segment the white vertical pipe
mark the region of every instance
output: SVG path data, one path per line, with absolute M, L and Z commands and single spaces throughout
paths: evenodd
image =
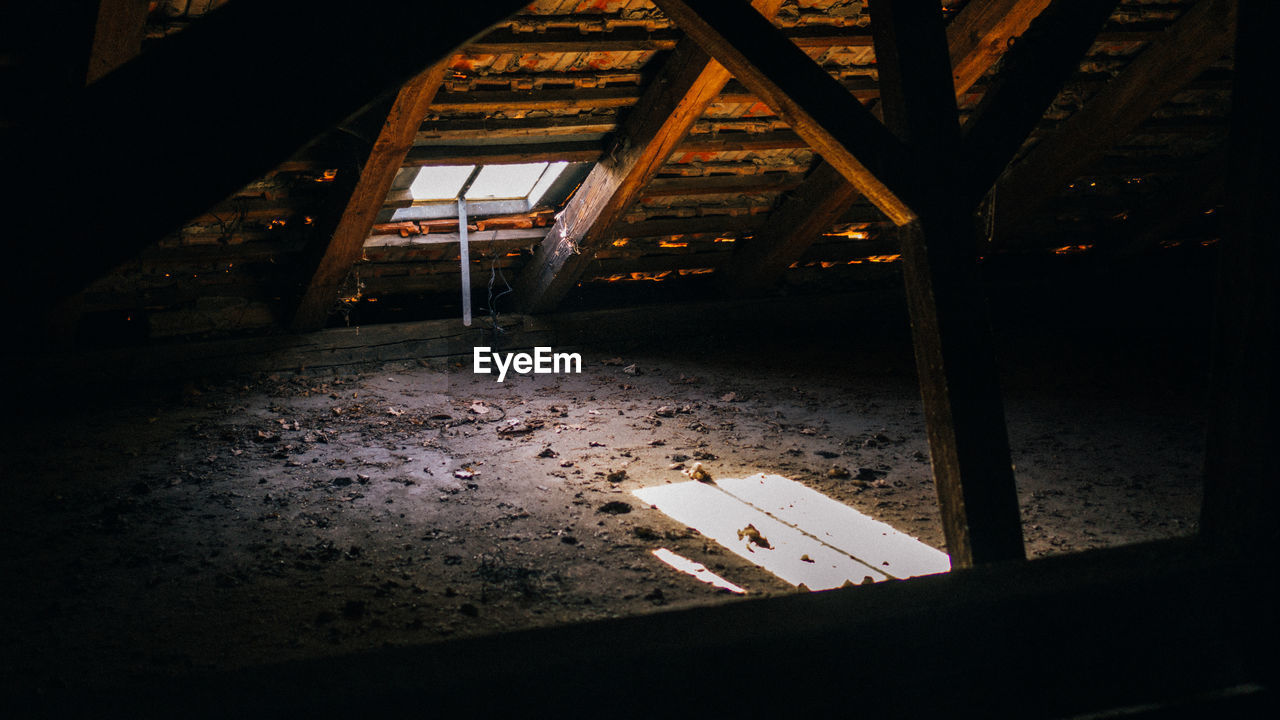
M 461 273 L 461 285 L 463 312 L 463 325 L 469 327 L 472 321 L 471 292 L 468 237 L 468 224 L 465 198 L 457 197 L 458 207 L 459 229 Z

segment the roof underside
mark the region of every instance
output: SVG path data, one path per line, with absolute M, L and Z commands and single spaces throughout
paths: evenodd
M 566 160 L 590 164 L 619 151 L 621 129 L 683 34 L 647 0 L 539 0 L 451 55 L 448 68 L 346 282 L 333 292 L 331 317 L 377 303 L 450 306 L 460 289 L 458 226 L 452 218 L 392 223 L 391 212 L 412 202 L 403 191 L 422 166 Z M 280 327 L 286 320 L 303 256 L 325 246 L 346 201 L 343 173 L 359 172 L 348 157 L 353 146 L 366 152 L 379 127 L 357 121 L 336 130 L 91 286 L 83 296 L 83 312 L 147 317 L 147 335 L 156 336 Z M 734 78 L 706 107 L 676 149 L 645 182 L 578 279 L 582 291 L 641 282 L 709 285 L 744 244 L 770 242 L 768 220 L 785 199 L 794 201 L 821 158 L 771 109 Z M 1023 223 L 1004 229 L 989 252 L 1064 253 L 1130 250 L 1140 237 L 1143 251 L 1191 238 L 1211 241 L 1217 193 L 1212 168 L 1225 146 L 1232 66 L 1229 56 L 1218 59 L 1146 117 Z M 1192 0 L 1123 0 L 1021 151 L 1024 157 L 1065 123 L 1196 3 Z M 785 0 L 772 22 L 865 105 L 874 108 L 880 92 L 867 12 L 863 0 Z M 861 197 L 851 203 L 797 255 L 775 284 L 845 283 L 889 268 L 898 256 L 892 222 Z M 470 217 L 470 258 L 480 286 L 499 270 L 512 283 L 525 271 L 561 206 L 508 215 Z M 148 41 L 177 33 L 223 2 L 155 2 L 145 22 Z M 998 68 L 995 63 L 957 98 L 962 121 L 977 107 Z M 1171 193 L 1192 199 L 1197 220 L 1161 227 Z M 1001 226 L 999 190 L 986 204 L 988 228 Z M 949 21 L 963 13 L 968 1 L 940 2 Z

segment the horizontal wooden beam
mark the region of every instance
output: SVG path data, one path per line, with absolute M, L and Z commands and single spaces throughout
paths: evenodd
M 552 88 L 533 90 L 484 90 L 441 92 L 431 110 L 437 113 L 494 113 L 515 110 L 614 110 L 631 107 L 641 101 L 644 89 L 639 86 L 618 86 L 614 87 L 570 89 Z M 748 88 L 736 82 L 729 82 L 711 102 L 726 104 L 756 104 L 764 101 Z M 878 91 L 868 80 L 854 77 L 842 81 L 831 78 L 832 82 L 845 89 L 846 93 L 858 100 L 866 101 L 878 97 Z
M 426 145 L 435 142 L 459 142 L 473 140 L 496 141 L 529 138 L 542 139 L 567 135 L 588 134 L 604 134 L 614 131 L 617 125 L 616 112 L 601 115 L 560 117 L 555 116 L 524 118 L 440 119 L 425 121 L 420 128 L 414 145 Z
M 41 699 L 49 715 L 71 714 L 91 702 L 107 703 L 122 715 L 141 715 L 161 706 L 177 714 L 198 714 L 213 706 L 226 715 L 273 712 L 303 715 L 356 714 L 375 708 L 382 715 L 414 714 L 429 706 L 441 714 L 515 716 L 537 706 L 544 715 L 562 715 L 620 704 L 633 716 L 761 716 L 838 717 L 856 713 L 870 717 L 944 717 L 963 710 L 987 717 L 1076 717 L 1132 714 L 1136 708 L 1178 717 L 1265 717 L 1274 699 L 1267 683 L 1273 666 L 1259 628 L 1273 628 L 1277 614 L 1256 565 L 1226 553 L 1213 554 L 1184 542 L 1166 542 L 1069 555 L 1019 564 L 818 593 L 789 594 L 582 623 L 214 672 L 141 679 L 132 685 L 102 689 L 72 685 Z M 646 312 L 585 317 L 580 327 L 615 332 L 639 322 L 666 338 L 673 326 L 690 327 L 687 316 L 646 308 Z M 466 330 L 455 325 L 436 331 L 446 339 L 390 347 L 408 358 L 465 351 L 486 340 L 479 330 L 459 343 L 447 339 Z M 700 313 L 722 325 L 727 317 L 755 317 L 771 308 L 764 303 L 753 312 L 710 304 Z M 610 683 L 582 683 L 583 668 L 609 667 Z M 398 328 L 368 342 L 401 343 L 417 328 Z M 373 354 L 339 345 L 329 356 L 368 360 Z M 524 344 L 554 344 L 514 327 Z M 725 658 L 748 659 L 768 672 L 752 672 Z M 294 351 L 286 359 L 312 368 L 306 352 Z M 450 693 L 422 679 L 449 677 Z M 555 342 L 573 335 L 553 324 Z M 1188 578 L 1214 578 L 1215 582 L 1188 582 Z
M 650 31 L 642 28 L 619 28 L 608 32 L 583 33 L 577 30 L 547 30 L 543 32 L 515 32 L 508 29 L 494 30 L 468 44 L 462 51 L 468 55 L 496 55 L 541 53 L 638 52 L 668 51 L 674 48 L 682 36 L 678 31 L 666 29 Z
M 38 270 L 7 286 L 9 296 L 26 304 L 72 293 L 277 165 L 363 107 L 527 3 L 523 0 L 501 0 L 468 7 L 372 0 L 358 8 L 299 0 L 261 0 L 229 4 L 178 34 L 154 43 L 147 52 L 92 84 L 63 104 L 41 108 L 34 120 L 6 133 L 0 144 L 8 175 L 24 179 L 0 197 L 8 238 L 36 237 L 39 225 L 52 218 L 79 231 L 74 240 L 54 245 L 13 241 L 10 259 Z M 90 168 L 104 178 L 70 204 L 49 194 L 49 188 L 61 186 L 68 167 Z M 138 212 L 137 197 L 147 198 L 147 212 Z
M 460 233 L 434 233 L 405 237 L 398 235 L 373 235 L 365 243 L 366 251 L 378 248 L 389 248 L 408 249 L 458 244 L 460 240 Z M 503 229 L 482 231 L 472 231 L 469 235 L 469 244 L 480 246 L 492 243 L 519 242 L 526 246 L 544 238 L 547 228 L 530 228 L 528 229 Z
M 500 164 L 565 161 L 570 162 L 593 162 L 599 159 L 604 149 L 604 140 L 572 140 L 559 142 L 468 145 L 434 145 L 413 147 L 408 153 L 403 163 L 404 167 L 474 164 Z
M 641 198 L 679 196 L 690 196 L 720 194 L 743 194 L 780 192 L 797 187 L 804 180 L 800 173 L 777 172 L 756 175 L 660 178 L 652 181 L 642 190 Z
M 508 29 L 496 30 L 468 45 L 464 52 L 469 55 L 531 54 L 536 53 L 641 52 L 669 51 L 673 49 L 684 34 L 674 29 L 647 30 L 636 28 L 620 28 L 604 32 L 582 32 L 578 30 L 550 29 L 540 32 L 514 32 Z M 782 29 L 783 34 L 800 48 L 872 47 L 871 31 L 863 27 L 805 26 Z M 963 25 L 957 26 L 957 30 L 972 38 L 973 52 L 1000 55 L 1005 38 L 1021 34 L 1016 23 L 1028 18 L 1023 15 L 1010 18 L 999 32 L 979 29 L 976 33 Z M 1101 39 L 1111 42 L 1144 42 L 1159 30 L 1145 24 L 1128 23 L 1107 28 Z M 997 11 L 987 13 L 991 20 L 998 22 L 1005 20 L 1006 16 Z M 983 70 L 965 71 L 964 76 L 981 77 Z M 1024 0 L 1000 0 L 1008 6 Z M 963 16 L 963 12 L 950 24 L 955 25 Z M 1049 0 L 1033 0 L 1046 5 Z
M 604 32 L 583 33 L 576 30 L 549 30 L 542 32 L 513 32 L 509 30 L 495 30 L 465 48 L 466 54 L 481 55 L 551 53 L 622 52 L 665 51 L 674 49 L 683 34 L 677 30 L 666 29 L 650 31 L 632 28 L 622 28 Z M 784 34 L 798 46 L 808 48 L 850 47 L 870 47 L 871 35 L 865 28 L 810 26 L 785 29 Z
M 692 136 L 679 146 L 675 156 L 684 153 L 706 153 L 793 149 L 808 147 L 806 141 L 793 131 L 787 129 L 763 133 L 721 133 L 703 134 Z
M 614 87 L 570 89 L 510 90 L 447 91 L 439 93 L 432 107 L 434 113 L 462 112 L 475 113 L 501 112 L 515 109 L 528 110 L 613 109 L 635 105 L 641 98 L 644 89 L 638 86 L 618 86 Z

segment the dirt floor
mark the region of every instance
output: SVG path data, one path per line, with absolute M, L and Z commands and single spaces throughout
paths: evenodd
M 744 601 L 668 568 L 649 553 L 662 546 L 700 562 L 758 597 L 799 591 L 636 500 L 633 488 L 684 480 L 681 470 L 696 461 L 722 477 L 768 471 L 798 480 L 942 549 L 943 545 L 910 349 L 906 342 L 873 351 L 853 337 L 833 352 L 822 342 L 769 344 L 703 342 L 585 352 L 581 375 L 509 377 L 502 385 L 458 362 L 401 363 L 356 370 L 293 372 L 192 382 L 122 399 L 16 410 L 24 422 L 9 424 L 4 437 L 3 570 L 6 587 L 0 643 L 4 692 L 26 695 L 141 676 L 191 673 L 695 605 Z M 1033 557 L 1190 534 L 1196 530 L 1202 429 L 1195 370 L 1167 362 L 1166 348 L 1141 337 L 1083 347 L 1070 339 L 1034 336 L 1007 341 L 1004 383 L 1028 552 Z

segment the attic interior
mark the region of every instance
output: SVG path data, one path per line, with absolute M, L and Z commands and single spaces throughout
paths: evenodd
M 11 403 L 5 434 L 3 708 L 39 716 L 561 709 L 624 715 L 695 711 L 1046 717 L 1256 717 L 1274 712 L 1275 556 L 1277 257 L 1266 211 L 1274 196 L 1270 79 L 1276 6 L 1260 0 L 520 0 L 467 5 L 374 0 L 343 10 L 295 0 L 89 0 L 5 7 L 0 38 L 0 147 L 15 183 L 0 196 L 12 255 Z M 477 373 L 478 347 L 502 354 L 546 348 L 581 358 L 547 373 Z

